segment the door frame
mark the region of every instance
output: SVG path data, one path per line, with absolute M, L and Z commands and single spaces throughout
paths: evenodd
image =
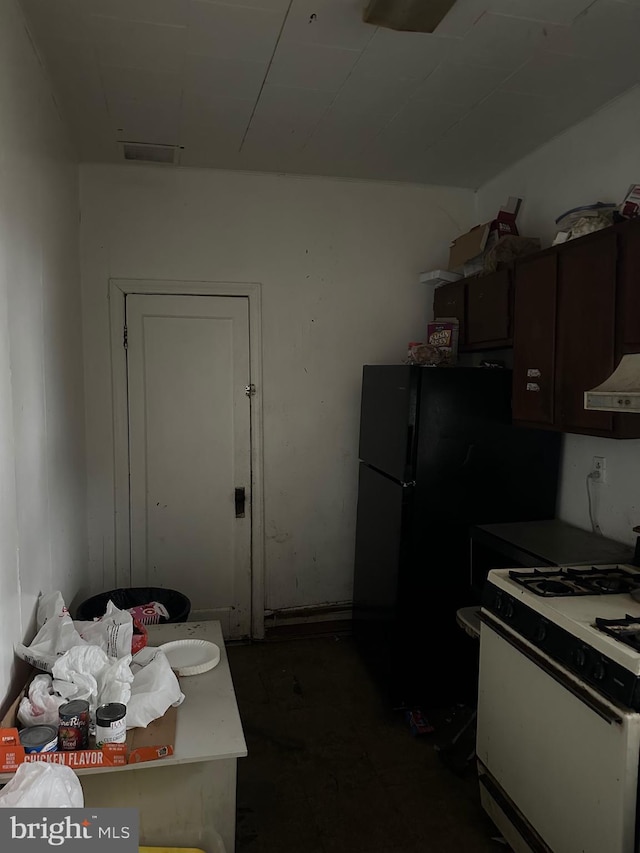
M 123 338 L 125 323 L 126 295 L 174 295 L 248 297 L 249 315 L 249 349 L 250 379 L 255 391 L 250 398 L 251 410 L 251 488 L 252 503 L 251 524 L 251 635 L 255 640 L 264 638 L 265 585 L 264 546 L 264 485 L 261 310 L 261 284 L 172 280 L 144 280 L 111 278 L 108 291 L 110 328 L 114 450 L 114 499 L 115 579 L 117 587 L 131 585 L 131 559 L 127 361 Z

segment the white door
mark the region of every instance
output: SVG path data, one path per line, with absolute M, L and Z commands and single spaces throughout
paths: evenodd
M 250 383 L 248 298 L 240 297 L 159 295 L 128 295 L 126 301 L 130 465 L 131 585 L 175 588 L 189 597 L 195 617 L 221 620 L 225 637 L 236 638 L 251 634 L 251 529 L 250 400 L 245 389 Z

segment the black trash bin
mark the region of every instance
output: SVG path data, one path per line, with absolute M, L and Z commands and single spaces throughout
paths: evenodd
M 169 614 L 169 618 L 160 617 L 160 623 L 178 623 L 187 621 L 191 607 L 191 602 L 186 596 L 176 590 L 151 587 L 137 587 L 133 588 L 120 588 L 101 593 L 82 602 L 76 610 L 76 619 L 80 621 L 89 621 L 99 618 L 105 614 L 109 599 L 120 609 L 124 610 L 156 601 L 162 603 L 166 608 Z

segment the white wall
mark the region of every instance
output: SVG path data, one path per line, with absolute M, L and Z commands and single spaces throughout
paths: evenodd
M 554 220 L 567 209 L 599 200 L 621 202 L 630 183 L 640 180 L 640 158 L 638 144 L 640 136 L 640 88 L 635 89 L 507 170 L 478 191 L 478 221 L 487 221 L 509 195 L 521 196 L 525 199 L 519 219 L 520 233 L 530 236 L 541 236 L 547 246 L 556 232 Z M 631 527 L 640 523 L 640 441 L 620 441 L 582 436 L 566 436 L 559 511 L 560 517 L 582 527 L 590 527 L 585 479 L 595 454 L 607 458 L 607 483 L 594 488 L 594 495 L 598 502 L 598 515 L 604 535 L 622 541 L 635 542 Z
M 474 197 L 466 190 L 203 170 L 168 170 L 158 166 L 81 166 L 82 249 L 88 426 L 90 560 L 94 585 L 104 588 L 114 580 L 113 450 L 107 286 L 109 277 L 263 283 L 263 365 L 266 556 L 266 607 L 271 609 L 339 602 L 351 599 L 357 478 L 357 443 L 361 365 L 366 362 L 398 362 L 403 358 L 408 340 L 423 338 L 430 300 L 417 281 L 418 271 L 445 262 L 449 241 L 470 226 Z
M 60 588 L 69 600 L 79 591 L 86 569 L 85 461 L 81 315 L 78 255 L 78 181 L 76 161 L 53 101 L 47 79 L 32 47 L 18 5 L 12 0 L 0 0 L 0 704 L 6 695 L 13 672 L 13 643 L 30 636 L 38 593 Z

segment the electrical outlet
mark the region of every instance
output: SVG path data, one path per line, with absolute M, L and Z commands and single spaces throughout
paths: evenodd
M 595 456 L 593 457 L 591 474 L 594 482 L 605 483 L 606 481 L 606 457 Z

